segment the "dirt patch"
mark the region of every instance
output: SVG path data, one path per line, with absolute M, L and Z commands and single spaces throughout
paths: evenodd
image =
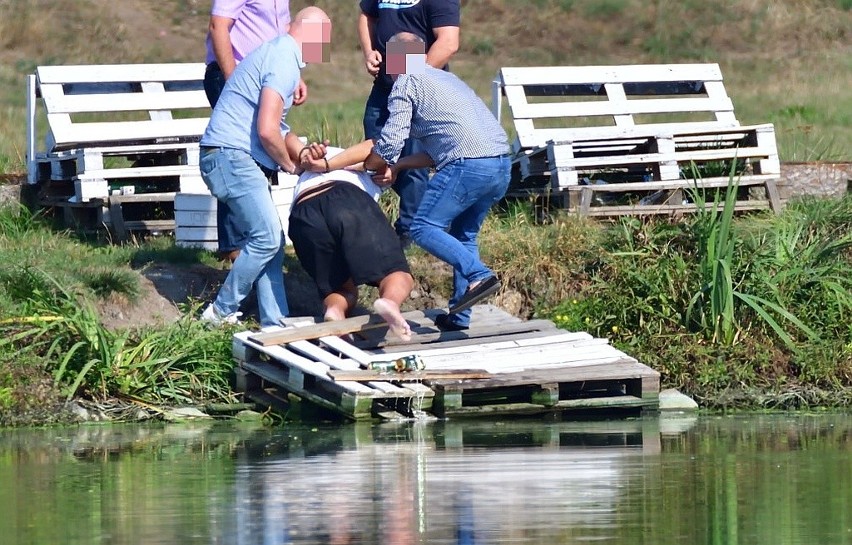
M 139 297 L 132 302 L 122 297 L 114 297 L 104 301 L 99 306 L 99 312 L 103 325 L 112 329 L 161 325 L 175 321 L 196 302 L 212 299 L 228 272 L 203 265 L 176 265 L 163 263 L 149 265 L 141 270 L 140 289 Z

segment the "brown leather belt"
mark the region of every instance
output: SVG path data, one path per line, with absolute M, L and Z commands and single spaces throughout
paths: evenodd
M 329 181 L 301 192 L 297 197 L 293 205 L 294 207 L 303 202 L 311 198 L 321 194 L 329 190 L 336 185 L 347 182 Z

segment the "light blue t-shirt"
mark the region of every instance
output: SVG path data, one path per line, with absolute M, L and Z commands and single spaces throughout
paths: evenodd
M 302 60 L 300 47 L 289 34 L 266 42 L 257 48 L 238 64 L 232 75 L 228 78 L 200 142 L 202 146 L 234 148 L 247 152 L 258 162 L 270 169 L 277 170 L 278 166 L 262 146 L 257 132 L 257 117 L 261 92 L 264 87 L 274 90 L 283 98 L 285 110 L 280 123 L 282 134 L 286 134 L 291 130 L 285 121 L 285 117 L 293 102 L 293 95 L 300 79 L 300 70 L 305 66 Z

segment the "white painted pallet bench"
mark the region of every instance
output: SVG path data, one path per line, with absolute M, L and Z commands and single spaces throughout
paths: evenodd
M 28 183 L 39 185 L 41 199 L 46 204 L 60 205 L 64 202 L 104 204 L 123 186 L 122 202 L 134 202 L 133 194 L 146 193 L 166 195 L 171 202 L 176 192 L 208 193 L 198 171 L 199 153 L 198 142 L 207 125 L 210 109 L 203 87 L 204 63 L 168 63 L 155 64 L 39 66 L 27 81 L 27 143 Z
M 739 208 L 781 208 L 774 182 L 781 176 L 773 124 L 742 126 L 735 117 L 733 104 L 724 87 L 719 64 L 690 64 L 609 66 L 504 67 L 499 71 L 493 85 L 493 111 L 499 120 L 502 115 L 502 96 L 506 98 L 517 136 L 513 144 L 514 160 L 512 194 L 544 193 L 566 198 L 569 210 L 591 215 L 607 215 L 661 213 L 694 209 L 695 205 L 684 203 L 685 190 L 727 187 L 731 165 L 735 167 L 735 178 L 740 186 L 762 186 L 766 200 L 749 200 L 747 196 L 736 203 Z M 654 192 L 665 191 L 663 202 L 655 205 L 592 206 L 594 193 Z
M 177 193 L 174 200 L 175 220 L 175 241 L 177 246 L 189 248 L 201 248 L 214 251 L 218 248 L 217 213 L 217 200 L 211 194 L 185 193 Z M 270 192 L 278 214 L 282 229 L 286 237 L 293 194 L 298 176 L 278 173 L 277 184 L 270 187 Z M 285 242 L 289 244 L 289 238 Z

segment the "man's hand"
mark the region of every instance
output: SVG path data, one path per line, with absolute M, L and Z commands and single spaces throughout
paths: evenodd
M 294 92 L 293 99 L 293 104 L 296 106 L 303 104 L 307 100 L 308 92 L 307 86 L 303 79 L 300 78 L 299 82 Z
M 371 177 L 373 182 L 380 187 L 389 187 L 395 182 L 398 172 L 394 165 L 390 167 L 386 165 L 377 170 Z
M 328 172 L 328 162 L 326 158 L 329 141 L 327 140 L 321 143 L 314 142 L 304 147 L 299 153 L 300 166 L 306 171 L 315 172 Z
M 367 71 L 371 76 L 375 78 L 379 73 L 380 65 L 382 61 L 382 55 L 376 50 L 371 50 L 368 54 L 364 56 L 365 67 Z

